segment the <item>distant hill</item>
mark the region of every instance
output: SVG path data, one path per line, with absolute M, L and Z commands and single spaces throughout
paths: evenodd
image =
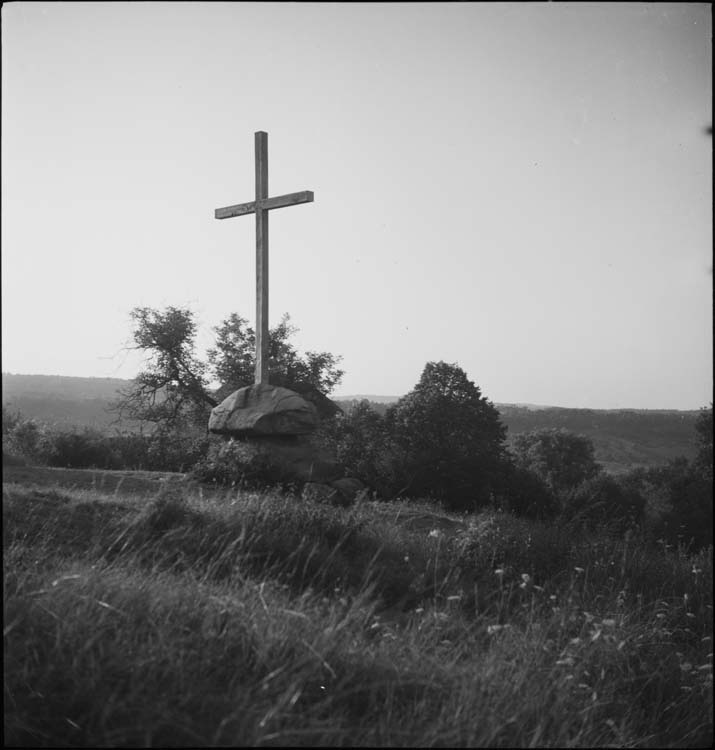
M 117 398 L 118 390 L 132 382 L 128 379 L 33 375 L 2 373 L 2 408 L 20 412 L 26 416 L 63 427 L 80 426 L 104 430 L 111 429 L 117 415 L 109 411 L 109 405 Z M 121 427 L 128 430 L 137 425 L 131 423 Z
M 587 436 L 593 441 L 597 460 L 611 473 L 619 473 L 635 466 L 654 466 L 679 456 L 694 457 L 694 425 L 699 411 L 651 410 L 606 410 L 576 409 L 526 404 L 495 404 L 508 431 L 508 441 L 518 433 L 544 428 L 562 428 Z M 2 373 L 2 407 L 63 427 L 84 426 L 110 431 L 118 427 L 124 430 L 135 428 L 136 424 L 113 424 L 117 416 L 109 411 L 109 406 L 117 397 L 118 390 L 132 382 L 126 379 L 28 375 Z M 334 398 L 345 409 L 355 402 L 365 399 L 371 402 L 377 411 L 384 412 L 389 404 L 398 400 L 397 396 L 356 395 Z
M 655 466 L 680 456 L 693 458 L 695 454 L 695 422 L 700 411 L 650 410 L 599 410 L 550 407 L 534 408 L 497 403 L 503 422 L 508 428 L 508 440 L 520 433 L 546 428 L 561 428 L 589 437 L 594 445 L 596 459 L 611 473 L 620 473 L 636 466 Z

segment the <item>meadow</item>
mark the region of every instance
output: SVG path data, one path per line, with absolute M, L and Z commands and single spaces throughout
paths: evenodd
M 706 747 L 712 742 L 712 546 L 693 554 L 632 535 L 522 519 L 493 509 L 458 517 L 426 503 L 362 501 L 347 509 L 312 503 L 280 490 L 208 489 L 179 475 L 6 466 L 3 491 L 5 692 L 5 744 L 13 746 L 90 747 L 233 746 Z

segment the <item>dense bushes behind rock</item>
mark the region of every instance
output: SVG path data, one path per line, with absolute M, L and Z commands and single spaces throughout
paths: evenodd
M 4 461 L 22 460 L 54 467 L 167 471 L 187 471 L 207 453 L 208 438 L 199 434 L 180 434 L 158 431 L 150 434 L 138 433 L 121 433 L 106 435 L 99 431 L 86 428 L 79 430 L 53 427 L 17 414 L 7 413 L 3 410 L 2 434 Z

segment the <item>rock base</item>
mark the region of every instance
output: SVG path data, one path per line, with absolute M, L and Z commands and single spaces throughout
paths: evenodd
M 208 429 L 211 433 L 234 437 L 291 435 L 292 436 L 309 434 L 315 430 L 319 421 L 316 407 L 296 393 L 286 388 L 268 385 L 255 385 L 238 389 L 212 410 L 209 420 Z

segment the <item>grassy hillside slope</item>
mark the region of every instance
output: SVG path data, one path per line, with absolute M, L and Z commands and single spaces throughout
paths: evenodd
M 492 512 L 440 524 L 441 514 L 428 506 L 364 503 L 344 511 L 273 492 L 208 491 L 172 476 L 123 473 L 39 471 L 21 467 L 6 473 L 3 488 L 5 644 L 5 745 L 49 747 L 144 746 L 202 746 L 709 747 L 712 740 L 712 549 L 694 556 L 605 535 L 585 535 Z M 417 512 L 427 523 L 407 523 Z

